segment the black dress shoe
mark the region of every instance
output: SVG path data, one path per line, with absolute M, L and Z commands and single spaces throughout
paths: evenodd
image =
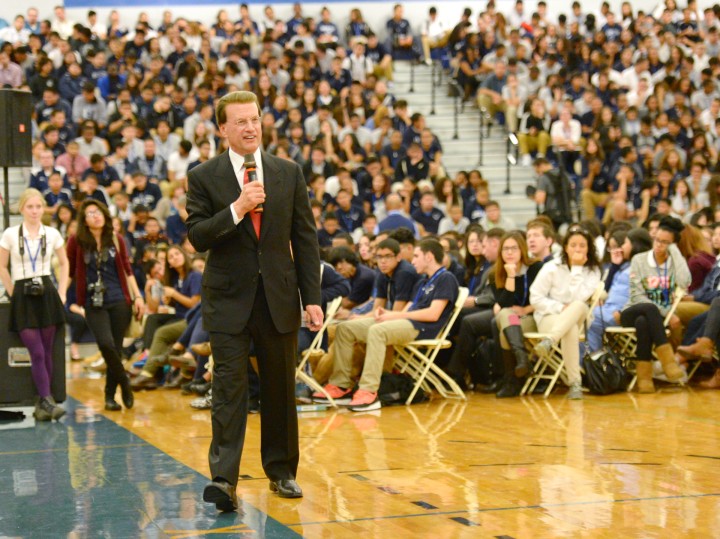
M 277 493 L 280 498 L 299 498 L 303 497 L 303 492 L 295 480 L 291 479 L 284 479 L 276 481 L 270 481 L 269 487 L 271 491 Z
M 110 411 L 119 411 L 121 410 L 121 406 L 113 399 L 107 398 L 105 401 L 105 410 Z
M 203 500 L 206 502 L 215 504 L 217 509 L 222 512 L 229 512 L 237 510 L 238 506 L 238 501 L 235 487 L 225 482 L 216 482 L 214 481 L 205 487 L 203 494 Z
M 127 380 L 121 384 L 121 395 L 123 403 L 126 409 L 131 409 L 134 404 L 134 394 L 129 380 Z

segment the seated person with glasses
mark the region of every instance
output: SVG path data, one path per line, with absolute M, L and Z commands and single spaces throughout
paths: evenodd
M 426 278 L 418 282 L 413 293 L 413 300 L 401 311 L 389 311 L 380 307 L 369 316 L 341 323 L 337 328 L 335 344 L 335 362 L 330 381 L 325 387 L 325 392 L 339 404 L 346 404 L 351 411 L 366 411 L 379 409 L 381 405 L 378 396 L 379 385 L 385 359 L 387 346 L 408 343 L 418 338 L 434 338 L 451 315 L 458 295 L 458 284 L 456 278 L 443 267 L 444 252 L 440 243 L 435 239 L 424 239 L 414 248 L 413 265 L 419 274 L 425 274 Z M 353 349 L 355 342 L 366 342 L 367 350 L 358 389 L 352 396 L 354 381 L 351 376 Z M 320 392 L 313 394 L 315 402 L 326 402 L 326 396 Z

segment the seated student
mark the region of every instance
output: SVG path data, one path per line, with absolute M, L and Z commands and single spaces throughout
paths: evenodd
M 53 171 L 48 178 L 48 188 L 42 193 L 46 203 L 45 214 L 51 216 L 55 215 L 60 205 L 72 205 L 72 194 L 71 190 L 63 187 L 63 181 L 61 173 L 57 171 Z
M 481 185 L 476 188 L 474 195 L 474 199 L 467 204 L 464 209 L 464 215 L 473 223 L 479 223 L 480 220 L 486 216 L 486 206 L 489 201 L 489 191 L 487 187 L 483 185 Z
M 333 242 L 333 238 L 342 232 L 340 229 L 339 221 L 337 215 L 331 212 L 325 212 L 322 222 L 322 227 L 317 231 L 319 246 L 323 248 L 331 247 Z
M 379 307 L 372 316 L 344 322 L 338 326 L 335 339 L 335 361 L 330 381 L 324 388 L 332 398 L 347 403 L 351 411 L 363 411 L 379 409 L 381 405 L 377 394 L 386 353 L 386 346 L 407 343 L 419 337 L 433 338 L 451 315 L 458 293 L 458 281 L 442 265 L 444 253 L 439 242 L 434 239 L 424 239 L 415 248 L 413 264 L 418 273 L 428 276 L 417 283 L 413 301 L 402 311 L 389 311 Z M 368 344 L 359 387 L 350 400 L 354 381 L 350 379 L 353 346 L 357 341 Z M 317 402 L 326 396 L 319 392 L 312 395 Z
M 691 276 L 686 262 L 676 244 L 684 225 L 677 219 L 667 216 L 662 218 L 655 236 L 652 250 L 646 253 L 640 253 L 632 258 L 630 273 L 630 296 L 627 304 L 620 314 L 619 321 L 625 327 L 632 327 L 636 328 L 637 342 L 636 364 L 638 391 L 642 393 L 653 393 L 655 390 L 652 378 L 652 362 L 653 348 L 662 365 L 668 381 L 679 381 L 683 374 L 674 357 L 672 348 L 666 335 L 663 320 L 673 301 L 674 290 L 678 286 L 685 289 L 690 284 Z M 679 327 L 679 319 L 676 314 L 670 322 L 670 328 Z
M 505 374 L 503 387 L 495 394 L 499 398 L 518 396 L 523 386 L 523 381 L 530 368 L 524 341 L 524 332 L 536 331 L 537 327 L 533 315 L 534 307 L 530 303 L 529 290 L 543 265 L 541 261 L 531 261 L 523 234 L 518 231 L 506 233 L 501 239 L 498 258 L 493 271 L 489 278 L 492 291 L 496 302 L 493 310 L 495 317 Z
M 413 235 L 417 236 L 417 229 L 414 222 L 403 213 L 403 200 L 397 193 L 392 193 L 386 196 L 385 202 L 386 212 L 387 216 L 378 223 L 377 231 L 380 232 L 395 230 L 401 227 L 407 228 L 412 231 Z
M 337 272 L 350 282 L 350 290 L 346 297 L 343 297 L 340 314 L 342 318 L 346 318 L 349 314 L 349 310 L 368 301 L 372 294 L 376 277 L 376 272 L 361 263 L 358 256 L 350 247 L 334 247 L 329 255 L 328 261 Z
M 443 217 L 440 221 L 437 233 L 441 235 L 451 231 L 457 232 L 462 234 L 466 232 L 470 223 L 469 219 L 463 216 L 463 212 L 462 207 L 458 204 L 453 204 L 447 208 L 447 217 Z
M 646 230 L 641 228 L 637 228 L 630 230 L 618 229 L 610 235 L 607 249 L 610 255 L 610 264 L 605 279 L 605 290 L 608 294 L 602 305 L 598 305 L 595 309 L 592 324 L 587 328 L 586 337 L 590 353 L 600 351 L 603 347 L 603 336 L 606 328 L 617 325 L 615 314 L 623 309 L 628 300 L 630 287 L 630 260 L 637 254 L 649 251 L 652 247 L 652 240 Z
M 542 340 L 535 347 L 536 353 L 544 353 L 550 350 L 556 343 L 560 342 L 570 388 L 568 399 L 582 399 L 579 348 L 580 350 L 579 335 L 580 326 L 588 314 L 587 302 L 595 291 L 600 280 L 600 269 L 592 238 L 585 230 L 576 225 L 570 227 L 564 239 L 562 259 L 544 264 L 530 289 L 530 302 L 535 308 L 534 317 L 540 332 L 548 333 L 552 336 Z
M 438 234 L 440 221 L 444 218 L 443 212 L 436 207 L 436 198 L 434 192 L 423 192 L 420 197 L 419 204 L 419 208 L 413 211 L 411 215 L 412 219 L 423 227 L 425 234 Z
M 552 228 L 551 221 L 546 216 L 542 216 L 528 222 L 526 228 L 526 238 L 529 254 L 534 258 L 544 263 L 550 261 L 553 257 L 553 248 L 555 241 L 555 234 Z
M 146 175 L 139 171 L 132 174 L 132 180 L 127 188 L 130 192 L 130 200 L 133 207 L 140 205 L 146 206 L 150 210 L 154 210 L 157 204 L 162 197 L 162 192 L 157 184 L 149 182 Z
M 700 335 L 694 344 L 679 346 L 677 350 L 680 355 L 686 360 L 691 359 L 697 359 L 707 362 L 713 361 L 713 356 L 720 340 L 720 297 L 716 297 L 710 304 L 710 309 L 696 318 L 703 318 L 704 323 L 701 329 Z M 720 388 L 720 369 L 716 369 L 713 376 L 699 384 L 703 389 L 716 389 Z
M 482 226 L 484 230 L 489 230 L 495 228 L 501 228 L 507 230 L 511 230 L 515 229 L 515 224 L 513 220 L 502 215 L 499 202 L 490 199 L 485 206 L 485 216 L 479 220 L 479 224 Z

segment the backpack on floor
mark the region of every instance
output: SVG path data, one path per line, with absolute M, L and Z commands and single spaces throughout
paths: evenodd
M 414 381 L 409 375 L 397 373 L 382 373 L 380 384 L 378 391 L 378 396 L 383 406 L 400 405 L 404 405 L 411 393 L 414 387 Z M 429 400 L 422 388 L 419 388 L 410 404 L 415 404 Z
M 626 390 L 631 377 L 616 354 L 610 350 L 603 350 L 594 354 L 585 356 L 583 364 L 585 373 L 583 379 L 584 386 L 588 388 L 590 393 L 598 395 L 606 395 Z

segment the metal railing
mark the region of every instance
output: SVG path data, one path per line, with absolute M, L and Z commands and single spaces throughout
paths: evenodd
M 508 195 L 511 194 L 510 181 L 511 166 L 517 165 L 518 160 L 519 144 L 516 135 L 513 133 L 509 133 L 506 138 L 506 186 L 504 194 Z
M 414 90 L 415 74 L 415 63 L 417 63 L 413 60 L 410 60 L 410 84 L 409 93 L 414 93 L 415 89 Z
M 430 115 L 435 115 L 436 113 L 435 107 L 436 97 L 436 86 L 435 82 L 436 66 L 436 62 L 434 61 L 432 62 L 431 85 L 431 106 Z M 440 71 L 442 72 L 442 68 Z
M 479 128 L 478 151 L 478 166 L 482 166 L 484 158 L 484 148 L 485 128 L 486 121 L 488 118 L 488 113 L 486 108 L 480 105 L 479 116 Z

